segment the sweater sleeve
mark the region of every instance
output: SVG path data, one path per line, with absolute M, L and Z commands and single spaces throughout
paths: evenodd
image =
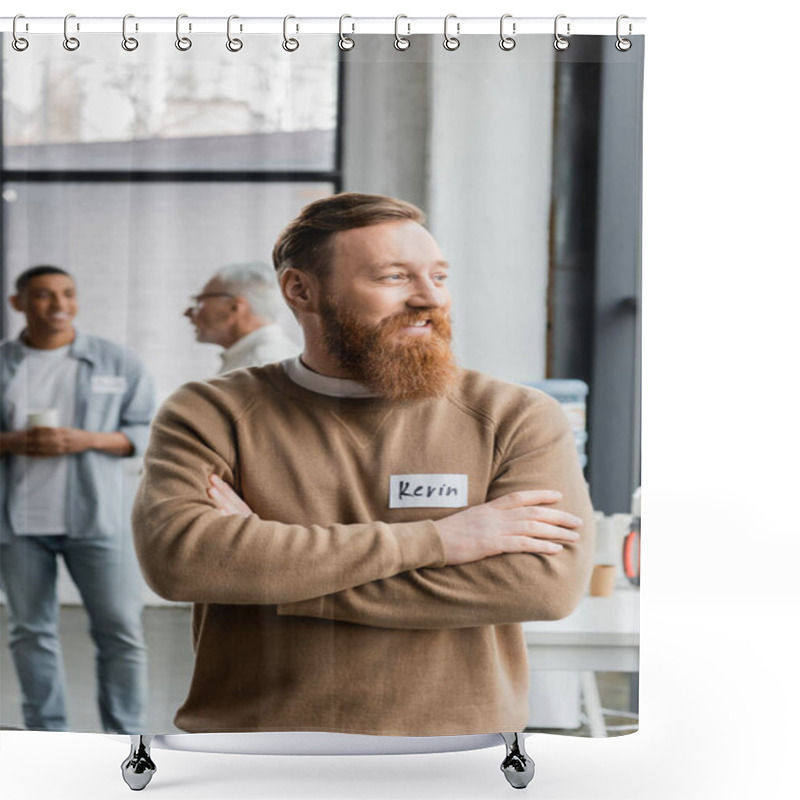
M 205 493 L 211 473 L 236 486 L 235 412 L 228 408 L 225 394 L 211 382 L 185 385 L 166 401 L 154 419 L 143 475 L 135 501 L 132 518 L 135 545 L 145 579 L 157 594 L 172 601 L 230 604 L 270 604 L 291 603 L 338 592 L 413 569 L 444 564 L 443 546 L 432 521 L 397 524 L 373 523 L 342 525 L 296 525 L 237 515 L 222 516 Z
M 506 435 L 500 445 L 497 467 L 486 497 L 487 501 L 515 491 L 530 489 L 556 489 L 564 495 L 557 507 L 578 515 L 583 520 L 578 543 L 565 545 L 558 554 L 505 554 L 462 565 L 415 569 L 402 574 L 299 603 L 279 605 L 278 614 L 308 616 L 377 627 L 401 629 L 442 629 L 559 619 L 571 613 L 585 592 L 594 553 L 594 516 L 569 423 L 559 405 L 549 397 L 540 395 L 538 400 L 516 414 L 508 430 L 497 433 Z

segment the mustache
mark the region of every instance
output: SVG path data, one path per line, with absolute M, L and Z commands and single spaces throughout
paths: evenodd
M 449 313 L 440 309 L 435 308 L 431 309 L 408 310 L 401 312 L 382 321 L 376 326 L 376 331 L 391 333 L 423 321 L 430 321 L 434 331 L 438 333 L 449 340 L 450 336 L 450 318 Z

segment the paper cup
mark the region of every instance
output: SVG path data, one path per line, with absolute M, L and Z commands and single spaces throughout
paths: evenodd
M 58 409 L 47 409 L 39 410 L 28 413 L 27 418 L 29 428 L 40 427 L 58 427 L 59 421 L 59 416 Z
M 594 566 L 590 584 L 590 595 L 598 597 L 608 597 L 613 593 L 617 570 L 615 565 L 602 564 Z

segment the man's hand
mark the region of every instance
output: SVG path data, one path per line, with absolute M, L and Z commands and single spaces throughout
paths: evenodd
M 209 475 L 209 486 L 206 491 L 209 497 L 214 503 L 222 515 L 230 515 L 239 514 L 243 516 L 249 516 L 253 514 L 252 510 L 236 493 L 231 486 L 216 475 Z
M 583 521 L 572 514 L 546 507 L 563 499 L 560 492 L 549 490 L 532 490 L 512 493 L 436 521 L 435 525 L 444 544 L 446 563 L 450 565 L 467 563 L 503 553 L 531 553 L 554 554 L 563 549 L 562 543 L 571 543 L 580 539 L 576 530 Z
M 3 452 L 35 457 L 49 457 L 83 452 L 93 447 L 93 433 L 75 428 L 34 427 L 26 430 L 11 432 L 3 434 Z
M 78 453 L 83 452 L 92 448 L 92 433 L 81 429 L 65 427 L 35 427 L 29 430 L 28 445 L 28 455 L 48 457 Z
M 26 430 L 1 432 L 0 434 L 0 455 L 12 454 L 17 455 L 25 455 L 28 445 L 28 439 L 30 431 Z

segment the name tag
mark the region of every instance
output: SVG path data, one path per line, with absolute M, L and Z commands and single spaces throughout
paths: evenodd
M 407 474 L 403 475 L 390 475 L 389 508 L 460 508 L 468 505 L 468 474 Z
M 121 394 L 125 392 L 127 388 L 127 382 L 124 376 L 93 376 L 91 382 L 91 390 L 93 393 L 116 394 Z

